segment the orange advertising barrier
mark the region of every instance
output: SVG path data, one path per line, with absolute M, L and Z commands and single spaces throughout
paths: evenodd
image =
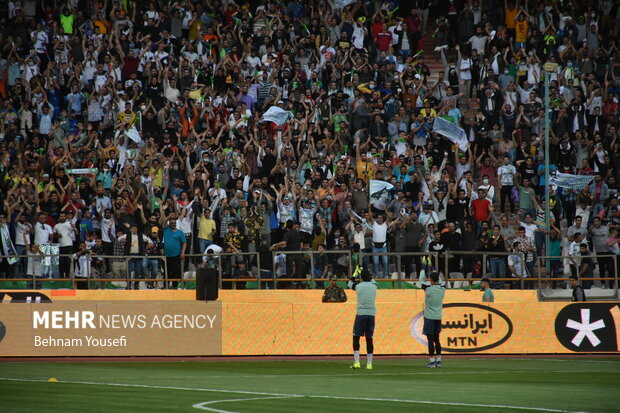
M 283 290 L 279 291 L 221 291 L 221 301 L 209 303 L 193 301 L 193 291 L 166 291 L 149 294 L 127 291 L 125 298 L 143 297 L 144 301 L 98 301 L 106 291 L 78 291 L 74 296 L 57 296 L 49 291 L 25 292 L 5 292 L 0 307 L 0 356 L 73 355 L 77 356 L 204 355 L 342 355 L 351 353 L 352 328 L 356 310 L 355 293 L 347 290 L 349 301 L 345 303 L 320 303 L 322 291 Z M 538 303 L 534 291 L 495 291 L 496 304 L 482 305 L 480 291 L 456 291 L 447 290 L 443 313 L 441 340 L 445 353 L 491 353 L 495 354 L 532 353 L 618 352 L 620 337 L 620 305 L 616 302 L 554 303 Z M 425 338 L 422 334 L 424 292 L 415 290 L 380 290 L 377 297 L 375 345 L 377 354 L 423 354 L 427 351 Z M 86 339 L 87 335 L 95 333 L 105 343 L 125 335 L 126 345 L 96 346 L 62 346 L 50 339 Z M 221 321 L 206 328 L 195 325 L 198 315 L 210 315 Z M 143 316 L 146 326 L 127 325 L 123 315 Z M 112 328 L 100 320 L 118 318 L 121 328 Z M 166 315 L 169 328 L 160 328 L 154 320 Z M 99 322 L 95 330 L 82 323 L 92 317 Z M 50 311 L 49 316 L 42 315 L 41 310 Z M 49 339 L 46 346 L 41 345 L 43 339 Z M 124 292 L 112 292 L 118 298 Z M 179 297 L 187 297 L 185 301 L 179 301 Z

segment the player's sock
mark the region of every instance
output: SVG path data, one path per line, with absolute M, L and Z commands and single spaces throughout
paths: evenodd
M 367 354 L 367 364 L 372 365 L 373 358 L 373 354 L 372 353 L 368 353 L 370 354 Z
M 441 356 L 437 356 L 436 359 L 438 362 L 441 362 Z
M 360 352 L 361 351 L 358 350 L 354 351 L 354 363 L 356 363 L 356 364 L 360 362 Z
M 430 357 L 430 361 L 431 363 L 435 362 L 435 357 Z

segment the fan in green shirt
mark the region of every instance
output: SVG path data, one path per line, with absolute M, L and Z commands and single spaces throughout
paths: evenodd
M 64 34 L 73 34 L 74 31 L 73 26 L 74 21 L 76 17 L 68 8 L 65 8 L 63 12 L 64 13 L 60 15 L 60 22 L 62 29 L 63 27 Z

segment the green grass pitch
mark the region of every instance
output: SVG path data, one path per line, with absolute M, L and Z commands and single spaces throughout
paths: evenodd
M 303 412 L 517 412 L 620 412 L 620 358 L 559 358 L 535 359 L 451 358 L 445 355 L 442 369 L 425 369 L 426 359 L 375 358 L 373 370 L 350 370 L 350 360 L 273 361 L 172 361 L 154 362 L 138 361 L 116 362 L 0 362 L 0 411 L 4 413 L 21 412 L 202 412 L 280 413 Z M 48 382 L 53 377 L 58 382 Z

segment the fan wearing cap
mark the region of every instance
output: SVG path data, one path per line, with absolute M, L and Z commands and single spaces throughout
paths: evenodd
M 356 21 L 353 27 L 353 32 L 351 38 L 351 42 L 354 47 L 359 50 L 364 48 L 365 36 L 368 35 L 368 31 L 365 25 L 366 23 L 366 17 L 360 16 Z
M 153 225 L 150 230 L 150 242 L 148 242 L 144 251 L 145 256 L 143 261 L 142 268 L 143 274 L 145 279 L 152 279 L 156 278 L 159 272 L 161 264 L 160 259 L 152 258 L 154 256 L 160 256 L 162 253 L 161 249 L 160 232 L 159 227 Z M 147 282 L 146 285 L 148 290 L 154 288 L 154 282 Z
M 428 202 L 422 202 L 422 211 L 419 215 L 418 220 L 426 229 L 429 224 L 433 224 L 437 225 L 439 222 L 439 217 L 437 213 L 433 209 L 433 205 Z

